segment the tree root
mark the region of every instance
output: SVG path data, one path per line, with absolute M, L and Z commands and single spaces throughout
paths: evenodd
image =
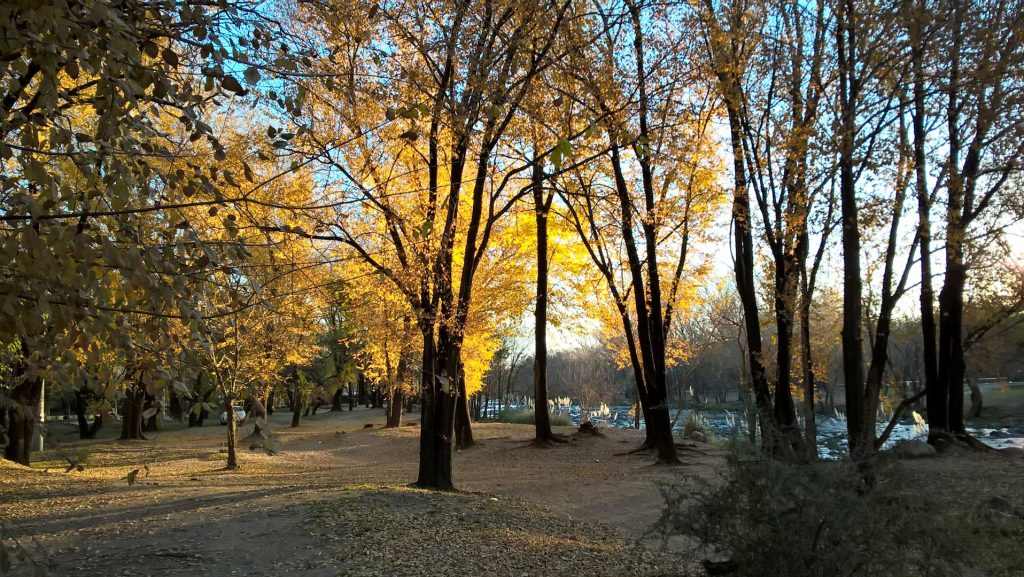
M 614 456 L 629 456 L 642 453 L 650 453 L 655 451 L 655 447 L 647 441 L 646 441 L 638 447 L 624 452 L 615 453 Z
M 557 433 L 552 433 L 550 436 L 538 439 L 536 437 L 530 444 L 530 446 L 538 448 L 550 448 L 565 444 L 572 444 L 572 440 L 565 436 Z
M 992 454 L 1002 454 L 999 449 L 986 445 L 970 434 L 965 432 L 953 433 L 945 431 L 938 431 L 929 434 L 928 442 L 934 446 L 941 452 L 953 446 L 960 446 L 980 452 Z
M 676 442 L 675 446 L 677 450 L 682 450 L 694 452 L 707 456 L 711 456 L 710 453 L 701 450 L 697 448 L 696 444 L 688 444 L 680 442 Z

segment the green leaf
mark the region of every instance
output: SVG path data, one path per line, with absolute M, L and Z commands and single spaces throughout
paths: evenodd
M 567 157 L 571 155 L 573 151 L 573 146 L 567 139 L 563 138 L 558 141 L 557 148 L 561 152 L 563 157 Z

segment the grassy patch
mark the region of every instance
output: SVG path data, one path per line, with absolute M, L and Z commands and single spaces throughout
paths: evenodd
M 530 410 L 504 409 L 499 414 L 496 420 L 498 422 L 518 424 L 535 424 L 535 412 Z M 569 416 L 560 414 L 558 415 L 550 415 L 550 422 L 551 426 L 572 426 L 573 424 Z

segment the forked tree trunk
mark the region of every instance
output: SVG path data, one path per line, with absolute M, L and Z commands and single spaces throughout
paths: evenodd
M 438 378 L 438 368 L 443 362 L 436 353 L 433 333 L 434 327 L 422 318 L 420 323 L 423 339 L 421 384 L 422 392 L 419 467 L 416 487 L 443 490 L 453 490 L 452 473 L 452 448 L 455 396 L 444 391 Z

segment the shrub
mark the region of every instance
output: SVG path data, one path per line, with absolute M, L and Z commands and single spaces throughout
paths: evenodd
M 750 458 L 733 461 L 728 479 L 698 485 L 667 484 L 660 487 L 666 504 L 653 531 L 667 538 L 678 534 L 697 539 L 705 550 L 728 557 L 735 575 L 752 577 L 883 576 L 962 576 L 966 566 L 984 570 L 986 575 L 1013 575 L 1022 555 L 1017 549 L 1024 534 L 1024 521 L 1010 517 L 994 515 L 976 507 L 930 498 L 928 490 L 905 483 L 894 470 L 862 471 L 849 462 L 825 462 L 798 464 Z
M 684 438 L 692 439 L 701 442 L 712 443 L 715 439 L 714 431 L 706 419 L 694 410 L 688 416 L 683 425 L 682 434 Z
M 499 414 L 496 421 L 505 423 L 526 424 L 535 424 L 535 412 L 532 410 L 518 409 L 503 409 Z M 550 426 L 572 426 L 573 424 L 569 416 L 560 414 L 550 416 Z

